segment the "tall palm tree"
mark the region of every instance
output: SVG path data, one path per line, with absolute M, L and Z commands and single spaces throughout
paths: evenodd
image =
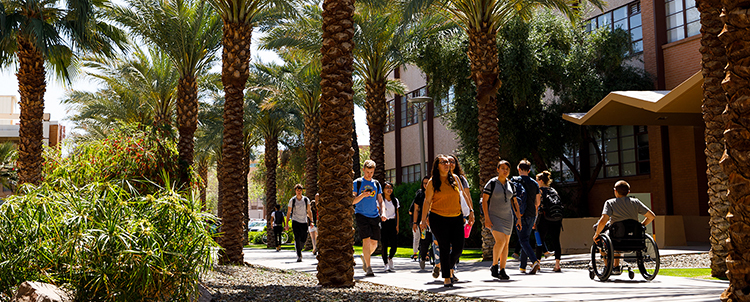
M 351 189 L 352 183 L 352 154 L 351 143 L 353 119 L 353 46 L 354 25 L 353 21 L 354 7 L 354 0 L 323 0 L 323 10 L 321 60 L 321 89 L 320 108 L 321 118 L 319 176 L 319 190 L 321 199 L 318 203 L 319 223 L 319 249 L 318 280 L 321 285 L 327 287 L 350 287 L 354 286 L 353 275 L 353 246 L 354 233 L 351 227 L 353 214 Z
M 220 46 L 220 33 L 221 21 L 206 2 L 198 0 L 127 0 L 128 6 L 116 6 L 113 13 L 115 19 L 148 43 L 157 47 L 169 57 L 180 74 L 177 87 L 176 116 L 179 135 L 178 149 L 180 157 L 180 179 L 183 184 L 187 184 L 190 167 L 193 163 L 194 151 L 194 136 L 197 126 L 198 104 L 198 92 L 196 79 L 200 71 L 214 62 L 215 58 L 214 54 Z
M 728 235 L 729 222 L 726 218 L 729 208 L 729 204 L 726 197 L 727 189 L 727 176 L 722 170 L 719 163 L 724 152 L 724 144 L 723 140 L 724 122 L 722 114 L 727 104 L 726 94 L 720 84 L 724 78 L 724 68 L 727 62 L 726 51 L 718 36 L 724 25 L 720 18 L 721 10 L 721 0 L 697 0 L 697 6 L 701 14 L 702 34 L 701 38 L 702 72 L 704 79 L 702 113 L 706 125 L 705 132 L 706 149 L 705 153 L 707 157 L 709 194 L 709 206 L 711 233 L 710 239 L 711 247 L 710 253 L 711 263 L 711 273 L 713 277 L 726 278 L 727 269 L 726 262 L 727 250 L 724 245 Z
M 392 5 L 383 5 L 383 3 L 358 5 L 357 11 L 354 15 L 355 28 L 354 43 L 358 46 L 353 49 L 355 75 L 362 80 L 365 93 L 365 106 L 370 136 L 371 159 L 377 163 L 374 178 L 382 182 L 385 176 L 384 130 L 386 120 L 386 91 L 403 95 L 405 88 L 401 85 L 395 85 L 386 78 L 393 69 L 406 62 L 403 53 L 407 46 L 421 36 L 430 34 L 435 31 L 446 29 L 444 20 L 437 18 L 428 18 L 405 26 L 401 21 L 401 13 L 393 1 L 384 1 Z M 319 6 L 311 4 L 302 8 L 301 17 L 273 29 L 263 41 L 262 47 L 277 49 L 284 47 L 296 48 L 309 54 L 315 53 L 320 47 L 321 10 Z
M 247 179 L 242 176 L 243 150 L 243 112 L 244 90 L 249 76 L 250 50 L 251 38 L 254 27 L 263 22 L 274 19 L 278 11 L 290 10 L 288 2 L 280 0 L 210 0 L 208 1 L 216 10 L 223 21 L 222 44 L 222 81 L 225 93 L 223 146 L 222 146 L 224 157 L 223 166 L 230 171 L 219 172 L 219 180 L 222 190 L 220 201 L 223 205 L 222 209 L 226 210 L 223 215 L 225 238 L 223 247 L 226 252 L 222 254 L 222 262 L 242 263 L 242 239 L 244 231 L 241 225 L 243 215 L 240 197 Z
M 83 52 L 108 56 L 114 53 L 114 46 L 121 46 L 126 39 L 121 31 L 107 24 L 98 20 L 104 2 L 80 0 L 1 0 L 0 5 L 0 67 L 4 68 L 15 61 L 18 65 L 17 74 L 20 97 L 20 108 L 19 151 L 18 162 L 20 183 L 38 184 L 41 180 L 43 123 L 44 95 L 46 88 L 46 66 L 51 67 L 58 78 L 69 81 L 69 68 L 77 66 L 73 63 L 77 58 L 76 53 Z
M 729 288 L 721 295 L 722 301 L 750 301 L 750 295 L 750 261 L 747 257 L 750 253 L 750 237 L 748 237 L 750 226 L 750 177 L 748 173 L 750 169 L 750 146 L 747 142 L 750 137 L 750 122 L 747 104 L 750 94 L 748 87 L 750 80 L 750 55 L 747 51 L 750 47 L 746 36 L 750 28 L 750 13 L 742 1 L 722 1 L 722 16 L 724 26 L 719 38 L 725 47 L 727 59 L 726 74 L 722 83 L 728 103 L 723 114 L 725 125 L 724 137 L 725 143 L 725 151 L 720 163 L 728 178 L 727 187 L 730 206 L 728 217 L 730 224 L 727 242 L 728 254 L 726 262 L 728 268 Z
M 404 8 L 405 20 L 411 20 L 413 15 L 436 13 L 441 14 L 451 19 L 466 31 L 469 40 L 469 44 L 467 53 L 471 63 L 471 78 L 476 87 L 476 98 L 478 105 L 478 143 L 479 175 L 480 183 L 486 183 L 496 175 L 496 163 L 500 156 L 497 105 L 496 95 L 501 85 L 499 77 L 497 42 L 497 31 L 502 25 L 516 17 L 530 18 L 536 8 L 543 7 L 554 8 L 573 20 L 579 17 L 578 10 L 574 9 L 581 1 L 553 0 L 549 1 L 529 0 L 504 1 L 498 0 L 448 0 L 444 1 L 430 0 L 408 0 Z M 491 246 L 494 242 L 487 232 L 483 232 L 483 259 L 491 259 Z M 601 9 L 604 1 L 598 0 L 589 0 Z

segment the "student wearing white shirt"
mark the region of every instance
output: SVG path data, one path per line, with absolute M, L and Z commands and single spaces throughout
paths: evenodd
M 399 230 L 398 221 L 399 223 L 399 215 L 398 210 L 400 206 L 398 199 L 393 196 L 393 184 L 387 181 L 385 181 L 383 189 L 383 202 L 381 208 L 381 228 L 382 256 L 385 266 L 385 271 L 390 272 L 394 270 L 393 259 L 397 250 L 397 237 Z M 388 250 L 390 247 L 390 253 Z

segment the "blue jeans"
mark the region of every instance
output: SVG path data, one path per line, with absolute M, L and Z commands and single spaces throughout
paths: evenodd
M 520 261 L 520 268 L 526 269 L 527 263 L 527 257 L 532 264 L 539 260 L 536 258 L 534 249 L 530 246 L 529 238 L 533 230 L 532 230 L 536 217 L 521 217 L 522 226 L 521 230 L 516 229 L 521 246 Z

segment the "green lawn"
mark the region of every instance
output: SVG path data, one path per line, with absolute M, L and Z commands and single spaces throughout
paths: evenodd
M 711 276 L 711 268 L 663 268 L 659 270 L 657 277 L 661 276 L 665 276 L 684 277 L 701 279 L 714 280 L 722 280 Z M 639 274 L 638 270 L 636 269 L 636 273 Z
M 482 256 L 481 249 L 464 249 L 461 259 L 463 261 L 481 261 Z M 410 258 L 412 254 L 412 249 L 405 247 L 399 247 L 395 257 L 400 258 Z M 263 244 L 251 244 L 245 247 L 259 249 L 269 249 Z M 362 246 L 354 246 L 355 255 L 361 255 L 362 251 Z M 282 245 L 280 249 L 287 250 L 294 250 L 294 245 Z

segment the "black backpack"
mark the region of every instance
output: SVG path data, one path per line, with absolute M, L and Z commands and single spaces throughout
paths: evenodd
M 544 211 L 544 218 L 549 221 L 561 221 L 563 218 L 563 210 L 564 208 L 558 194 L 553 188 L 547 188 L 543 189 L 543 193 L 542 203 Z
M 284 218 L 283 220 L 284 215 L 282 211 L 278 210 L 276 211 L 274 211 L 274 225 L 283 225 L 283 224 Z
M 513 188 L 514 192 L 514 196 L 517 200 L 519 204 L 520 210 L 521 215 L 523 215 L 525 211 L 526 207 L 526 194 L 525 189 L 521 183 L 521 180 L 519 179 L 516 181 L 509 179 L 508 182 L 510 182 Z M 488 198 L 487 203 L 488 209 L 489 207 L 491 198 L 491 194 L 494 193 L 495 188 L 498 181 L 497 176 L 490 181 L 490 198 Z M 479 202 L 484 202 L 483 200 Z
M 296 196 L 294 197 L 292 197 L 292 205 L 291 214 L 293 215 L 294 210 L 296 202 Z M 309 203 L 309 199 L 305 196 L 304 195 L 302 199 L 305 203 L 306 209 Z M 291 220 L 291 217 L 290 218 Z

